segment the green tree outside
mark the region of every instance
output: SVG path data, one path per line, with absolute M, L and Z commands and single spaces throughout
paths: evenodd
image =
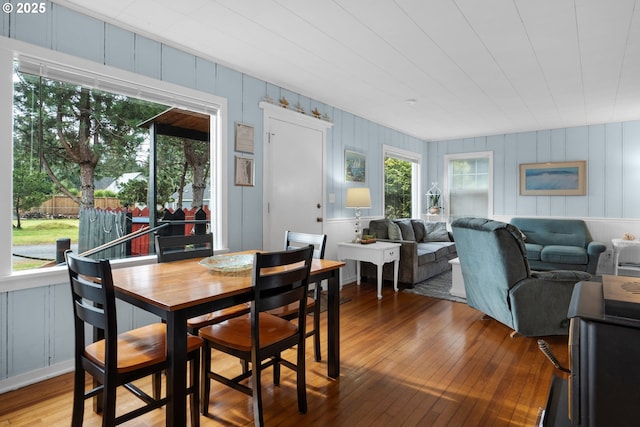
M 52 192 L 52 185 L 46 174 L 37 171 L 31 170 L 26 163 L 22 162 L 14 167 L 13 176 L 13 202 L 14 210 L 17 222 L 16 228 L 22 229 L 21 216 L 21 211 L 25 211 L 34 207 L 38 206 L 48 198 Z
M 384 163 L 385 197 L 385 216 L 392 219 L 399 218 L 406 218 L 411 217 L 412 211 L 412 164 L 411 162 L 391 157 L 386 157 Z

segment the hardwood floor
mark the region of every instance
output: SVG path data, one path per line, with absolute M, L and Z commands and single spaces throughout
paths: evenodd
M 539 351 L 534 338 L 509 338 L 510 330 L 494 320 L 482 320 L 482 314 L 464 304 L 425 297 L 403 292 L 394 293 L 390 284 L 384 284 L 382 301 L 377 301 L 374 283 L 344 286 L 342 295 L 352 300 L 341 305 L 341 374 L 338 381 L 326 378 L 326 362 L 314 362 L 311 341 L 307 344 L 307 374 L 308 414 L 297 413 L 294 373 L 283 368 L 281 387 L 272 386 L 271 369 L 265 372 L 263 397 L 266 425 L 274 426 L 535 426 L 540 408 L 544 407 L 554 368 Z M 68 374 L 0 396 L 0 426 L 69 426 L 72 402 L 72 377 Z M 201 417 L 201 426 L 253 426 L 251 400 L 248 396 L 213 382 L 209 418 Z M 126 424 L 132 426 L 164 426 L 164 410 L 160 409 Z M 547 337 L 561 363 L 567 364 L 567 337 Z M 214 362 L 224 369 L 239 369 L 238 361 L 215 353 Z M 101 418 L 93 413 L 89 401 L 85 407 L 85 426 L 99 426 Z M 131 407 L 137 403 L 133 396 L 124 392 L 119 395 L 119 407 Z M 326 319 L 322 314 L 323 332 Z

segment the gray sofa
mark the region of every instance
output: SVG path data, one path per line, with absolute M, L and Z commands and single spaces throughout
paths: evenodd
M 398 281 L 412 286 L 452 268 L 448 261 L 457 257 L 456 248 L 450 233 L 447 231 L 445 222 L 429 222 L 419 219 L 380 219 L 370 221 L 368 228 L 364 229 L 364 234 L 373 234 L 378 241 L 387 241 L 396 242 L 401 244 Z M 368 278 L 375 279 L 377 274 L 376 266 L 370 263 L 362 262 L 361 267 L 361 276 Z M 383 280 L 393 280 L 393 263 L 387 263 L 383 269 Z
M 591 274 L 596 274 L 600 254 L 605 251 L 606 247 L 603 243 L 593 241 L 584 221 L 577 219 L 561 219 L 516 217 L 511 219 L 510 223 L 519 229 L 523 234 L 529 264 L 532 269 L 541 271 L 548 270 L 562 270 L 585 271 Z

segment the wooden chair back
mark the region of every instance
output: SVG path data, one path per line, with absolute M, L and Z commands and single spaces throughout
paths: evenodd
M 327 238 L 327 234 L 311 234 L 286 230 L 285 233 L 284 249 L 287 250 L 299 248 L 309 245 L 314 245 L 313 258 L 320 259 L 324 259 Z
M 284 251 L 257 253 L 254 259 L 252 283 L 254 288 L 254 299 L 251 312 L 252 322 L 258 323 L 257 313 L 267 311 L 292 303 L 298 304 L 302 313 L 306 312 L 306 297 L 313 252 L 313 248 L 310 244 L 308 247 Z M 304 314 L 301 321 L 304 322 Z
M 155 235 L 155 246 L 158 263 L 167 262 L 185 259 L 200 258 L 205 258 L 213 255 L 213 236 L 210 232 L 205 234 L 200 234 L 177 236 L 165 236 Z
M 66 256 L 70 280 L 74 314 L 74 321 L 75 339 L 74 350 L 76 363 L 82 359 L 86 343 L 98 341 L 105 338 L 105 365 L 116 367 L 117 355 L 117 326 L 115 297 L 110 262 L 106 260 L 95 260 L 78 256 L 67 251 Z M 87 338 L 85 324 L 91 325 L 94 329 L 94 335 Z

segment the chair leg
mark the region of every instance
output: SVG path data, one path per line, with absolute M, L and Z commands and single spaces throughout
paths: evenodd
M 191 413 L 191 427 L 199 427 L 200 423 L 200 389 L 199 384 L 200 380 L 199 376 L 200 362 L 200 350 L 195 350 L 190 365 L 190 385 L 192 389 L 191 394 L 191 401 L 190 405 Z
M 81 427 L 83 423 L 84 409 L 84 402 L 85 374 L 84 370 L 76 368 L 74 376 L 74 389 L 73 398 L 72 427 Z
M 261 386 L 261 363 L 253 358 L 252 361 L 252 367 L 253 369 L 251 381 L 252 383 L 252 394 L 254 417 L 254 423 L 256 427 L 260 427 L 264 426 L 263 413 L 262 409 Z M 274 367 L 274 368 L 279 365 L 278 362 Z M 275 370 L 274 373 L 275 376 Z
M 159 372 L 152 375 L 152 380 L 153 398 L 157 400 L 161 399 L 162 376 L 162 372 Z
M 314 325 L 314 347 L 315 361 L 320 363 L 321 359 L 320 334 L 320 300 L 321 284 L 316 282 L 315 286 L 316 286 L 315 292 L 314 319 L 313 321 Z
M 298 406 L 299 412 L 303 414 L 307 412 L 306 380 L 306 372 L 305 359 L 304 342 L 298 345 L 297 363 L 296 368 L 297 391 L 298 399 Z
M 279 353 L 274 359 L 275 362 L 273 366 L 273 379 L 274 385 L 278 386 L 280 385 L 281 369 L 281 364 L 280 362 L 281 358 Z
M 116 411 L 116 388 L 115 384 L 107 379 L 105 381 L 103 393 L 103 402 L 102 427 L 110 427 L 115 425 Z
M 204 416 L 208 415 L 209 402 L 210 394 L 210 381 L 209 377 L 211 358 L 211 349 L 206 340 L 205 341 L 202 350 L 201 370 L 200 374 L 201 382 L 201 390 L 200 390 L 202 394 L 201 399 L 201 411 Z

